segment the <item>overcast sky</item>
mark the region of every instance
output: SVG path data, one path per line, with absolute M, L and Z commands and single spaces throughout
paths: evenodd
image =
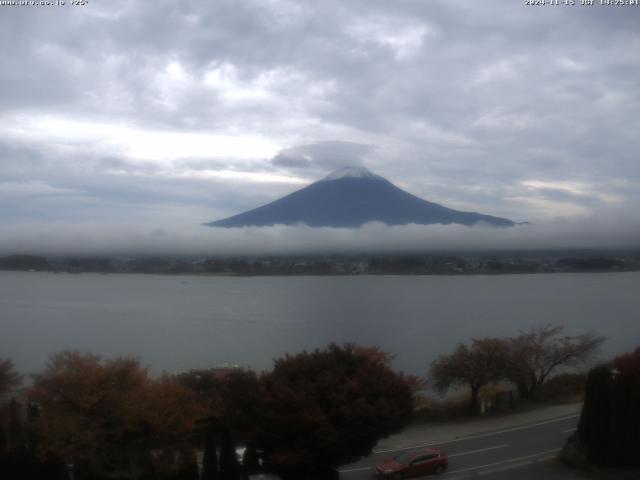
M 344 165 L 361 164 L 420 197 L 452 207 L 546 225 L 579 225 L 575 237 L 584 240 L 586 224 L 592 237 L 632 243 L 639 238 L 640 192 L 640 6 L 524 6 L 524 1 L 432 0 L 351 0 L 347 1 L 217 0 L 204 2 L 91 0 L 84 6 L 0 6 L 0 223 L 0 248 L 7 252 L 37 240 L 33 247 L 46 245 L 49 235 L 63 244 L 78 242 L 86 246 L 106 237 L 123 242 L 134 229 L 138 239 L 172 234 L 175 230 L 189 228 L 201 247 L 209 241 L 232 242 L 227 234 L 202 233 L 200 223 L 219 219 L 260 205 L 299 188 Z M 262 242 L 265 236 L 250 230 L 241 234 Z M 419 243 L 428 230 L 410 236 Z

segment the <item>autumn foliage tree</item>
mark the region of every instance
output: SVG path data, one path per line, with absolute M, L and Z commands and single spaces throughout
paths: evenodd
M 19 426 L 16 422 L 16 412 L 18 407 L 14 399 L 6 405 L 0 405 L 0 456 L 7 451 L 11 451 L 21 436 L 17 432 Z M 8 359 L 0 359 L 0 396 L 8 394 L 14 389 L 21 385 L 22 381 L 22 377 L 15 369 L 13 362 Z
M 592 332 L 574 336 L 563 335 L 564 327 L 548 323 L 522 332 L 509 340 L 511 354 L 508 369 L 505 376 L 517 386 L 521 398 L 532 398 L 554 371 L 561 367 L 577 366 L 591 359 L 605 339 Z
M 0 396 L 7 393 L 21 385 L 23 378 L 15 369 L 13 362 L 9 359 L 0 359 Z
M 460 343 L 451 354 L 438 357 L 431 365 L 429 377 L 432 379 L 437 390 L 444 394 L 451 386 L 461 386 L 470 388 L 470 403 L 469 408 L 471 412 L 475 413 L 479 412 L 479 394 L 482 387 L 504 378 L 509 360 L 509 346 L 507 340 L 496 338 L 486 338 L 482 339 L 472 339 L 471 345 Z
M 376 348 L 365 348 L 348 345 L 341 347 L 333 345 L 326 350 L 290 356 L 277 360 L 274 370 L 259 377 L 252 371 L 194 370 L 177 376 L 181 383 L 195 393 L 208 412 L 201 426 L 204 449 L 203 478 L 236 479 L 242 472 L 242 479 L 258 471 L 257 449 L 264 451 L 269 467 L 294 474 L 300 480 L 310 471 L 337 465 L 345 458 L 370 448 L 378 437 L 406 422 L 412 410 L 412 394 L 421 384 L 415 377 L 396 375 L 389 367 L 392 356 Z M 234 444 L 247 446 L 241 472 L 236 464 Z M 220 446 L 220 455 L 211 454 L 214 443 Z M 295 370 L 296 378 L 290 376 Z
M 276 360 L 273 370 L 262 377 L 261 382 L 265 405 L 259 421 L 262 428 L 259 440 L 269 462 L 287 475 L 300 479 L 313 478 L 314 472 L 334 468 L 369 454 L 378 440 L 402 428 L 410 419 L 413 408 L 412 390 L 416 384 L 415 380 L 394 372 L 387 362 L 388 358 L 378 350 L 359 349 L 352 345 L 339 346 L 332 343 L 327 349 L 301 353 Z
M 37 426 L 40 454 L 64 459 L 75 465 L 75 478 L 141 478 L 148 473 L 152 463 L 151 450 L 176 449 L 189 439 L 196 420 L 201 413 L 193 399 L 193 394 L 168 375 L 154 381 L 137 360 L 122 358 L 104 361 L 97 356 L 75 352 L 65 352 L 51 357 L 44 372 L 36 377 L 29 394 L 29 399 L 40 406 L 40 414 Z

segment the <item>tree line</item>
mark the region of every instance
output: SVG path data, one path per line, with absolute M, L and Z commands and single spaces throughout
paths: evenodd
M 426 254 L 399 255 L 395 254 L 361 255 L 312 255 L 282 256 L 186 258 L 143 256 L 130 258 L 84 257 L 50 258 L 33 255 L 11 255 L 0 258 L 0 270 L 84 273 L 90 272 L 109 273 L 185 274 L 244 275 L 286 275 L 405 274 L 410 275 L 455 274 L 503 274 L 528 273 L 640 271 L 640 257 L 636 255 L 617 255 L 605 254 L 594 256 L 564 256 L 567 252 L 557 252 L 558 256 L 548 252 L 537 255 L 525 254 L 501 254 L 461 256 Z
M 472 339 L 470 344 L 459 343 L 452 353 L 440 356 L 431 364 L 429 378 L 434 387 L 442 393 L 455 386 L 468 388 L 470 393 L 469 409 L 473 414 L 480 411 L 479 397 L 482 387 L 502 381 L 510 382 L 515 385 L 521 398 L 534 399 L 539 391 L 554 372 L 563 367 L 576 366 L 583 364 L 592 358 L 604 340 L 604 338 L 592 332 L 573 336 L 564 334 L 564 327 L 548 323 L 521 332 L 516 336 L 505 338 L 492 337 L 488 338 Z
M 0 467 L 4 478 L 68 478 L 71 470 L 76 480 L 92 479 L 241 480 L 260 469 L 274 471 L 286 478 L 337 478 L 335 468 L 369 453 L 378 440 L 400 430 L 410 420 L 413 410 L 413 394 L 419 386 L 419 379 L 392 371 L 390 356 L 378 349 L 332 344 L 325 349 L 291 355 L 276 360 L 272 370 L 261 374 L 250 371 L 221 372 L 215 368 L 153 378 L 139 360 L 127 358 L 107 359 L 77 352 L 63 352 L 52 356 L 43 372 L 34 376 L 32 385 L 23 393 L 24 402 L 11 401 L 0 410 L 3 437 L 0 443 Z M 0 395 L 20 386 L 22 379 L 9 360 L 0 362 Z M 245 446 L 243 461 L 239 462 L 236 453 L 237 445 Z
M 391 368 L 392 356 L 378 348 L 331 344 L 325 349 L 283 356 L 275 361 L 272 370 L 260 374 L 247 370 L 203 369 L 155 377 L 135 358 L 104 359 L 90 354 L 68 351 L 53 355 L 18 400 L 13 399 L 0 408 L 0 471 L 15 472 L 14 478 L 67 478 L 71 470 L 75 479 L 245 480 L 258 471 L 275 471 L 285 478 L 306 479 L 337 478 L 336 468 L 370 453 L 378 440 L 402 429 L 413 418 L 415 394 L 425 385 L 422 379 L 396 372 Z M 563 335 L 563 328 L 548 323 L 507 338 L 482 338 L 459 344 L 450 354 L 440 356 L 431 365 L 427 381 L 443 393 L 454 385 L 469 388 L 470 412 L 479 412 L 478 398 L 483 387 L 506 380 L 514 384 L 522 397 L 534 398 L 548 379 L 560 368 L 579 365 L 591 358 L 604 339 L 596 334 Z M 24 380 L 9 360 L 0 360 L 0 398 L 19 387 Z M 237 461 L 236 446 L 244 446 L 242 462 Z

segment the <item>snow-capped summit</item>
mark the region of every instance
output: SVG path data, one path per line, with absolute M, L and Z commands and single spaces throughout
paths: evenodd
M 344 178 L 374 179 L 381 179 L 382 177 L 373 173 L 364 167 L 360 166 L 348 166 L 339 169 L 331 173 L 322 179 L 321 181 L 325 181 L 336 180 Z
M 205 224 L 214 227 L 232 227 L 306 224 L 312 227 L 355 228 L 369 222 L 379 222 L 389 225 L 426 224 L 458 224 L 471 225 L 481 222 L 491 225 L 505 227 L 515 225 L 511 220 L 472 212 L 457 211 L 419 198 L 397 187 L 384 178 L 371 172 L 363 167 L 345 167 L 334 172 L 321 180 L 261 207 L 224 219 Z

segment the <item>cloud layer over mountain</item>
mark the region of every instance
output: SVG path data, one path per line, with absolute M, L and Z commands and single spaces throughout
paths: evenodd
M 97 224 L 56 223 L 18 224 L 0 238 L 0 255 L 26 253 L 72 256 L 157 255 L 215 256 L 254 254 L 272 254 L 277 255 L 339 252 L 344 253 L 451 252 L 502 250 L 597 249 L 637 248 L 640 241 L 640 222 L 611 217 L 597 224 L 590 221 L 561 221 L 538 225 L 520 225 L 507 229 L 488 226 L 436 225 L 413 225 L 389 227 L 378 223 L 367 224 L 358 229 L 314 228 L 303 226 L 252 227 L 228 229 L 222 228 L 200 228 L 196 225 L 181 223 L 175 224 L 141 225 L 137 223 Z

